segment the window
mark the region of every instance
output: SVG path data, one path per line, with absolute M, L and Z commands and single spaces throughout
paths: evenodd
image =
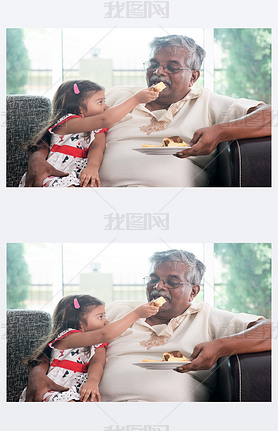
M 128 300 L 145 301 L 146 297 L 143 277 L 149 274 L 149 257 L 156 251 L 167 250 L 164 244 L 146 243 L 79 244 L 28 243 L 23 244 L 11 243 L 7 245 L 7 288 L 8 308 L 17 308 L 40 309 L 51 312 L 62 296 L 77 293 L 88 293 L 101 299 L 108 303 L 119 300 Z M 270 300 L 271 294 L 271 244 L 227 244 L 179 243 L 170 245 L 174 248 L 188 250 L 196 255 L 207 267 L 200 293 L 194 301 L 204 301 L 225 309 L 236 312 L 247 312 L 269 316 L 271 308 Z
M 227 309 L 234 312 L 247 312 L 253 314 L 261 314 L 267 318 L 271 318 L 271 244 L 267 243 L 242 243 L 238 244 L 230 243 L 219 243 L 214 245 L 215 254 L 214 265 L 214 292 L 215 306 L 221 308 Z
M 116 85 L 136 86 L 141 87 L 146 85 L 143 62 L 149 59 L 149 43 L 154 37 L 169 34 L 182 34 L 191 37 L 206 50 L 207 54 L 204 63 L 201 77 L 196 83 L 196 87 L 203 86 L 219 93 L 237 97 L 243 97 L 270 102 L 271 96 L 271 29 L 256 29 L 170 28 L 145 28 L 144 30 L 136 28 L 116 28 L 67 28 L 63 29 L 51 28 L 7 29 L 7 93 L 22 93 L 38 95 L 44 95 L 51 99 L 62 81 L 74 79 L 90 79 L 104 86 L 106 90 Z
M 115 85 L 146 86 L 145 73 L 143 69 L 143 62 L 149 59 L 149 43 L 156 36 L 161 36 L 168 34 L 161 28 L 146 28 L 142 33 L 142 29 L 132 28 L 101 28 L 95 29 L 91 28 L 49 29 L 44 28 L 40 29 L 7 29 L 7 38 L 20 30 L 23 32 L 22 37 L 29 58 L 30 66 L 27 82 L 24 86 L 24 92 L 28 94 L 43 95 L 52 99 L 53 95 L 62 81 L 74 79 L 90 79 L 104 86 L 107 90 Z M 186 34 L 202 45 L 203 39 L 203 29 L 187 29 Z M 167 29 L 167 33 L 184 34 L 185 29 Z M 10 46 L 10 52 L 14 49 Z M 7 58 L 9 53 L 7 48 Z

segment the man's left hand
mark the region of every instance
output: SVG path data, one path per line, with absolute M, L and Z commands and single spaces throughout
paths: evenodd
M 192 139 L 189 144 L 191 147 L 176 154 L 175 156 L 179 158 L 185 158 L 190 156 L 209 155 L 217 146 L 220 141 L 218 138 L 217 129 L 214 125 L 211 127 L 207 127 L 199 129 L 195 132 Z
M 217 344 L 217 340 L 212 341 L 204 342 L 197 345 L 195 347 L 192 354 L 189 359 L 192 362 L 181 366 L 174 370 L 175 371 L 182 373 L 190 371 L 205 370 L 210 369 L 216 362 L 220 356 L 218 351 Z

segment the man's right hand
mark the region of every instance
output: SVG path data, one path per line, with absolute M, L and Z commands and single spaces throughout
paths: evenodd
M 55 168 L 45 160 L 48 154 L 48 150 L 42 149 L 33 153 L 29 156 L 28 167 L 26 178 L 26 187 L 42 187 L 43 180 L 48 177 L 51 176 L 63 177 L 68 175 L 68 173 L 63 172 Z
M 39 377 L 35 378 L 34 374 L 30 379 L 29 375 L 27 390 L 26 388 L 26 402 L 41 402 L 44 394 L 50 391 L 57 391 L 62 392 L 68 390 L 68 388 L 58 385 L 44 374 L 44 375 L 40 373 Z

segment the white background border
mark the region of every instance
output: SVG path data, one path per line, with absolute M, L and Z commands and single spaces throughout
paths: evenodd
M 83 242 L 110 242 L 116 235 L 119 242 L 159 242 L 161 235 L 168 243 L 181 241 L 192 242 L 273 242 L 273 303 L 277 303 L 277 252 L 278 248 L 277 227 L 277 176 L 274 171 L 272 189 L 229 190 L 225 189 L 188 189 L 104 190 L 95 193 L 91 190 L 52 190 L 51 194 L 34 189 L 29 190 L 5 189 L 5 158 L 3 149 L 0 168 L 0 192 L 2 208 L 0 263 L 1 279 L 1 388 L 5 388 L 5 369 L 2 365 L 5 361 L 5 339 L 4 335 L 5 319 L 5 243 L 10 242 Z M 184 403 L 180 405 L 168 403 L 93 404 L 78 404 L 71 408 L 67 405 L 56 405 L 4 403 L 5 391 L 1 391 L 2 422 L 12 430 L 25 429 L 47 430 L 51 427 L 77 429 L 81 427 L 102 430 L 116 421 L 121 426 L 129 424 L 158 424 L 173 408 L 177 407 L 162 424 L 169 424 L 169 431 L 179 431 L 184 428 L 191 429 L 235 430 L 233 428 L 259 430 L 269 428 L 275 423 L 274 410 L 277 406 L 277 389 L 275 384 L 272 403 L 223 404 L 211 403 Z M 104 19 L 104 3 L 85 0 L 81 3 L 70 1 L 64 2 L 50 1 L 43 3 L 27 1 L 7 1 L 1 13 L 1 59 L 5 58 L 5 27 L 112 27 L 116 25 L 123 27 L 183 27 L 273 27 L 273 77 L 277 77 L 277 21 L 273 1 L 234 1 L 229 4 L 219 1 L 200 1 L 195 3 L 178 0 L 170 0 L 170 17 L 162 22 L 158 19 L 143 20 L 129 19 L 114 20 Z M 119 233 L 104 230 L 104 215 L 112 211 L 111 204 L 120 212 L 157 212 L 169 201 L 163 212 L 168 211 L 170 216 L 170 230 L 162 233 L 157 231 L 127 231 Z M 4 148 L 5 126 L 3 122 L 5 107 L 5 63 L 1 60 L 1 141 Z M 67 213 L 75 214 L 84 220 L 84 230 L 72 232 L 72 222 L 67 221 Z M 273 166 L 278 166 L 275 148 L 277 141 L 276 126 L 273 130 Z M 274 310 L 273 321 L 278 323 L 277 306 Z M 276 96 L 273 101 L 273 111 L 278 113 Z M 277 83 L 273 82 L 273 94 L 277 94 Z M 70 202 L 81 203 L 73 208 Z M 273 376 L 277 382 L 277 370 Z M 70 197 L 66 193 L 77 193 Z

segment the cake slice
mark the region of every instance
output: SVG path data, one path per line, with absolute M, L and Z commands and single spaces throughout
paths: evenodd
M 183 139 L 179 136 L 171 136 L 173 137 L 169 137 L 163 138 L 162 145 L 143 144 L 142 147 L 161 147 L 159 148 L 166 147 L 189 147 L 190 149 L 190 145 L 183 141 Z
M 172 352 L 167 352 L 163 353 L 163 357 L 162 360 L 148 359 L 143 359 L 142 362 L 160 362 L 158 363 L 165 362 L 181 362 L 179 361 L 185 362 L 190 361 L 179 351 L 170 351 Z
M 170 351 L 172 352 L 167 352 L 163 353 L 163 361 L 173 362 L 184 361 L 188 361 L 188 359 L 179 351 Z
M 164 297 L 160 296 L 162 297 L 157 298 L 156 300 L 152 301 L 154 305 L 160 307 L 165 303 L 167 302 Z
M 161 92 L 164 88 L 165 90 L 166 86 L 163 82 L 160 82 L 155 85 L 151 87 L 152 91 Z
M 173 136 L 171 137 L 167 137 L 163 139 L 163 141 L 162 146 L 165 147 L 189 147 L 189 145 L 183 141 L 183 139 L 179 136 Z

